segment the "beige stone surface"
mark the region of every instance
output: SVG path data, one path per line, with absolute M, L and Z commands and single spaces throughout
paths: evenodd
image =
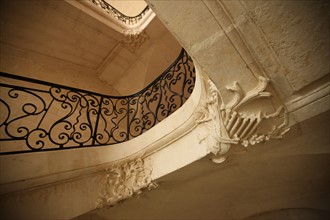
M 45 186 L 34 190 L 25 191 L 15 195 L 1 195 L 0 201 L 1 207 L 1 218 L 10 219 L 69 219 L 75 215 L 79 215 L 83 210 L 88 211 L 91 207 L 95 207 L 95 202 L 98 196 L 99 190 L 98 186 L 100 178 L 102 177 L 102 173 L 95 173 L 97 174 L 87 176 L 53 185 L 50 187 Z
M 215 106 L 220 108 L 235 101 L 235 97 L 245 96 L 257 91 L 264 95 L 270 92 L 275 98 L 259 100 L 241 111 L 251 117 L 258 114 L 274 112 L 284 102 L 296 124 L 329 109 L 329 84 L 328 80 L 329 40 L 326 7 L 330 7 L 325 2 L 227 1 L 167 1 L 149 0 L 165 27 L 155 18 L 144 31 L 148 39 L 131 50 L 123 45 L 123 35 L 85 11 L 63 1 L 24 1 L 21 5 L 8 1 L 1 4 L 1 31 L 1 71 L 108 94 L 130 94 L 142 89 L 170 64 L 177 55 L 180 47 L 166 29 L 170 30 L 191 55 L 201 71 L 208 73 L 219 89 L 224 103 L 214 102 Z M 217 167 L 206 158 L 172 175 L 160 179 L 161 188 L 132 200 L 121 203 L 109 210 L 97 210 L 79 218 L 161 218 L 203 218 L 207 215 L 211 218 L 233 218 L 239 219 L 281 209 L 305 208 L 329 211 L 329 169 L 329 123 L 328 112 L 319 117 L 296 126 L 285 140 L 248 148 L 234 147 L 227 162 Z M 212 126 L 208 121 L 214 122 L 217 115 L 196 114 L 199 101 L 213 102 L 201 92 L 199 83 L 193 95 L 181 109 L 140 137 L 113 147 L 103 148 L 77 149 L 70 151 L 8 156 L 0 158 L 1 186 L 0 210 L 5 217 L 41 219 L 50 218 L 71 218 L 93 209 L 100 190 L 98 186 L 101 177 L 106 174 L 101 171 L 115 162 L 122 162 L 137 157 L 145 157 L 147 165 L 153 167 L 152 179 L 157 179 L 202 157 L 212 151 L 227 153 L 227 149 L 213 143 L 213 133 L 219 126 Z M 270 78 L 270 84 L 265 91 L 254 89 L 258 81 L 266 81 Z M 220 135 L 220 142 L 228 141 Z M 305 18 L 306 13 L 314 19 Z
M 265 219 L 282 219 L 277 217 L 287 217 L 285 219 L 328 219 L 330 210 L 330 193 L 329 186 L 330 182 L 329 157 L 330 153 L 329 142 L 329 112 L 328 112 L 293 127 L 291 133 L 283 140 L 277 140 L 246 149 L 238 147 L 232 152 L 232 157 L 226 162 L 221 165 L 213 164 L 207 157 L 157 180 L 160 186 L 156 190 L 149 191 L 111 207 L 95 210 L 74 219 L 224 219 Z M 279 210 L 285 212 L 281 214 Z
M 106 94 L 119 94 L 110 85 L 103 82 L 95 77 L 95 70 L 102 62 L 108 54 L 111 49 L 117 44 L 117 40 L 121 37 L 120 34 L 71 6 L 63 1 L 24 1 L 19 4 L 13 1 L 3 1 L 1 4 L 1 38 L 0 51 L 1 55 L 0 66 L 1 71 L 59 84 Z
M 38 152 L 27 154 L 9 155 L 1 156 L 0 161 L 0 179 L 1 187 L 0 193 L 3 194 L 15 192 L 51 183 L 56 180 L 61 181 L 74 178 L 101 170 L 110 164 L 116 162 L 129 159 L 144 154 L 152 154 L 156 151 L 165 146 L 170 145 L 175 138 L 180 138 L 183 133 L 193 125 L 194 119 L 192 116 L 200 102 L 201 98 L 201 82 L 199 76 L 197 76 L 195 88 L 192 94 L 183 107 L 174 112 L 171 116 L 140 136 L 129 141 L 111 146 L 73 149 L 61 151 L 43 152 Z M 190 154 L 194 156 L 195 152 L 200 157 L 199 150 Z M 155 175 L 164 175 L 156 172 Z M 178 166 L 174 163 L 174 169 Z M 198 140 L 195 144 L 199 145 Z M 200 148 L 202 152 L 204 147 Z M 169 154 L 173 153 L 172 149 Z
M 102 178 L 107 175 L 105 169 L 109 167 L 131 161 L 137 158 L 144 158 L 146 166 L 150 167 L 152 172 L 148 178 L 153 180 L 188 164 L 204 156 L 209 152 L 206 144 L 198 142 L 198 133 L 205 131 L 207 129 L 195 130 L 195 119 L 193 115 L 200 103 L 201 97 L 201 80 L 197 77 L 196 87 L 190 99 L 185 103 L 184 107 L 179 109 L 161 123 L 157 124 L 154 128 L 134 139 L 114 146 L 94 148 L 84 148 L 62 151 L 33 153 L 27 156 L 26 154 L 4 156 L 0 157 L 0 210 L 6 218 L 23 219 L 29 218 L 34 219 L 69 219 L 95 208 L 102 189 Z M 164 159 L 173 158 L 173 154 L 177 158 L 168 166 L 163 166 Z M 125 178 L 120 181 L 130 185 Z M 116 188 L 123 186 L 117 183 Z M 182 144 L 189 142 L 189 146 Z M 13 207 L 17 207 L 14 211 Z
M 222 93 L 225 99 L 230 94 L 226 94 L 225 88 L 230 81 L 238 81 L 244 91 L 249 90 L 258 76 L 265 76 L 271 80 L 271 87 L 276 91 L 278 99 L 274 99 L 272 106 L 279 102 L 285 103 L 290 111 L 294 121 L 301 121 L 314 116 L 329 109 L 327 104 L 322 106 L 316 103 L 328 103 L 329 85 L 329 4 L 325 1 L 199 1 L 166 1 L 148 0 L 148 2 L 160 19 L 211 78 Z M 308 109 L 315 109 L 309 113 Z
M 104 81 L 113 85 L 115 89 L 123 95 L 128 95 L 133 94 L 143 89 L 165 70 L 176 58 L 181 50 L 181 46 L 171 34 L 167 30 L 158 18 L 154 18 L 146 28 L 144 31 L 147 39 L 140 47 L 138 47 L 132 52 L 125 48 L 118 49 L 113 59 L 103 69 L 99 71 L 99 78 Z M 127 83 L 128 81 L 133 83 Z
M 134 48 L 127 48 L 124 44 L 127 33 L 121 33 L 95 18 L 93 14 L 87 12 L 84 8 L 80 8 L 65 1 L 25 1 L 20 4 L 10 1 L 3 1 L 1 5 L 1 38 L 0 51 L 1 55 L 0 66 L 1 71 L 23 76 L 96 92 L 109 95 L 126 95 L 135 93 L 144 88 L 158 76 L 173 62 L 180 52 L 181 47 L 158 19 L 154 19 L 145 30 L 145 39 L 140 46 L 134 44 L 135 39 L 129 39 Z
M 15 47 L 2 44 L 0 46 L 0 54 L 1 58 L 0 63 L 0 70 L 4 72 L 27 77 L 32 79 L 36 79 L 61 85 L 84 89 L 84 90 L 96 92 L 102 94 L 108 94 L 119 95 L 119 92 L 114 89 L 111 85 L 104 82 L 95 77 L 95 73 L 93 70 L 84 68 L 76 65 L 70 64 L 38 54 L 32 52 L 24 51 Z
M 253 19 L 260 28 L 264 35 L 265 39 L 272 51 L 277 57 L 284 71 L 285 76 L 288 80 L 295 91 L 304 87 L 330 73 L 329 60 L 330 60 L 329 29 L 329 4 L 324 1 L 301 1 L 297 2 L 291 1 L 245 1 L 241 3 L 246 7 L 247 12 Z
M 100 64 L 111 48 L 116 45 L 116 41 L 121 35 L 108 28 L 91 18 L 87 16 L 80 11 L 75 9 L 65 2 L 43 2 L 31 1 L 18 4 L 12 1 L 6 1 L 2 6 L 1 18 L 3 23 L 1 27 L 3 33 L 2 39 L 6 44 L 13 45 L 25 50 L 36 52 L 73 63 L 87 68 L 94 69 Z M 54 9 L 53 5 L 59 7 Z M 44 8 L 47 7 L 47 12 Z
M 220 91 L 234 79 L 246 82 L 244 86 L 249 88 L 249 83 L 253 84 L 256 80 L 244 63 L 240 55 L 236 53 L 236 49 L 231 43 L 220 26 L 217 21 L 208 8 L 202 1 L 178 1 L 174 2 L 168 1 L 156 1 L 150 3 L 155 9 L 156 15 L 158 7 L 160 11 L 158 14 L 160 18 L 167 25 L 169 29 L 179 40 L 182 45 L 189 51 L 196 61 L 217 85 Z M 177 15 L 172 17 L 172 13 Z
M 6 156 L 1 158 L 2 171 L 0 176 L 1 184 L 2 203 L 7 206 L 13 200 L 17 199 L 16 206 L 23 204 L 20 208 L 26 216 L 34 216 L 39 204 L 29 206 L 29 213 L 25 209 L 25 203 L 30 203 L 35 198 L 26 196 L 31 191 L 38 195 L 43 195 L 43 189 L 65 191 L 67 196 L 58 198 L 56 194 L 51 194 L 49 200 L 58 199 L 58 210 L 64 209 L 55 213 L 61 218 L 70 218 L 75 216 L 77 212 L 84 212 L 93 209 L 93 204 L 89 199 L 95 199 L 95 188 L 93 197 L 83 194 L 84 188 L 71 191 L 66 189 L 66 183 L 79 182 L 83 184 L 94 184 L 98 191 L 103 190 L 94 182 L 90 182 L 85 179 L 86 176 L 93 176 L 112 165 L 132 161 L 136 158 L 142 158 L 145 164 L 151 171 L 147 180 L 154 180 L 185 166 L 203 157 L 211 152 L 222 156 L 229 151 L 230 143 L 239 143 L 241 136 L 231 137 L 235 134 L 240 135 L 233 130 L 228 130 L 221 124 L 213 124 L 220 123 L 219 116 L 223 113 L 216 107 L 221 105 L 221 100 L 214 99 L 215 87 L 205 75 L 199 76 L 200 69 L 197 65 L 196 86 L 191 96 L 182 107 L 152 129 L 138 137 L 129 141 L 110 147 L 105 147 L 85 149 L 76 149 L 69 151 L 60 151 L 45 153 L 35 153 L 28 157 L 24 155 Z M 130 186 L 130 178 L 125 178 L 130 172 L 123 168 L 126 175 L 114 173 L 114 176 L 124 176 L 117 182 L 111 182 L 115 189 L 126 186 Z M 79 198 L 81 202 L 86 201 L 84 206 L 79 210 L 74 209 L 70 212 L 65 206 L 69 201 L 74 202 L 79 191 L 83 198 Z M 45 211 L 39 214 L 39 218 L 52 218 L 54 213 L 46 210 L 52 204 L 47 201 L 44 206 Z M 260 135 L 261 140 L 265 140 L 262 130 L 251 129 L 248 133 Z M 34 161 L 39 161 L 46 156 L 43 162 L 47 165 L 39 168 L 37 173 Z M 254 97 L 254 93 L 267 94 L 262 92 L 265 87 L 261 85 L 259 89 L 247 93 Z M 20 212 L 14 213 L 7 211 L 6 215 L 17 218 L 21 218 Z M 275 123 L 268 123 L 268 130 L 279 125 Z M 242 98 L 247 102 L 246 94 L 242 93 Z M 230 132 L 230 136 L 225 136 L 225 131 Z M 237 110 L 243 117 L 245 112 Z M 265 83 L 264 79 L 260 79 L 263 85 Z M 5 168 L 10 166 L 10 172 Z M 255 140 L 249 142 L 253 145 Z M 231 150 L 231 154 L 236 152 Z M 269 136 L 267 140 L 273 136 Z

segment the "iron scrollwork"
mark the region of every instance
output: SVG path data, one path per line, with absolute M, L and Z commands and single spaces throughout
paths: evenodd
M 84 147 L 92 147 L 116 144 L 129 140 L 142 134 L 167 117 L 183 105 L 193 91 L 195 80 L 195 70 L 192 60 L 183 49 L 177 59 L 157 78 L 144 89 L 138 93 L 128 96 L 109 96 L 87 91 L 4 73 L 0 73 L 1 80 L 0 87 L 1 91 L 0 102 L 0 154 L 11 154 L 66 149 Z
M 114 7 L 104 0 L 89 0 L 91 1 L 96 5 L 101 8 L 107 13 L 118 20 L 128 25 L 134 25 L 138 23 L 150 9 L 149 6 L 146 6 L 141 13 L 135 16 L 128 16 L 122 13 Z

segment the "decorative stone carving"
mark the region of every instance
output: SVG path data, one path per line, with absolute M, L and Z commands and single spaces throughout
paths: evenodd
M 224 103 L 220 93 L 217 89 L 213 82 L 209 79 L 206 80 L 206 93 L 207 98 L 204 106 L 195 115 L 197 124 L 207 124 L 210 133 L 200 138 L 200 142 L 206 141 L 210 149 L 209 149 L 215 156 L 213 159 L 214 162 L 219 163 L 223 162 L 227 158 L 224 156 L 228 151 L 231 144 L 241 144 L 245 147 L 268 140 L 271 138 L 281 138 L 290 128 L 285 128 L 288 123 L 287 113 L 283 106 L 280 106 L 275 112 L 268 114 L 264 111 L 260 109 L 256 109 L 255 112 L 247 112 L 240 110 L 242 106 L 255 101 L 260 98 L 264 97 L 269 98 L 272 94 L 269 92 L 264 91 L 267 85 L 269 80 L 264 77 L 260 76 L 257 84 L 252 90 L 245 93 L 242 90 L 238 82 L 235 81 L 231 87 L 225 87 L 235 95 L 230 102 L 226 104 Z M 261 122 L 273 118 L 277 118 L 276 123 L 279 120 L 283 120 L 279 124 L 267 124 L 268 132 L 262 133 L 258 129 Z
M 124 38 L 121 42 L 124 46 L 126 48 L 131 52 L 134 53 L 136 49 L 137 49 L 149 38 L 147 34 L 143 31 L 142 32 L 135 30 L 125 30 L 123 34 L 124 34 L 125 37 Z
M 145 167 L 143 159 L 139 158 L 125 163 L 120 165 L 114 165 L 106 169 L 106 174 L 103 179 L 101 183 L 101 187 L 100 198 L 96 202 L 96 207 L 100 208 L 106 205 L 112 205 L 119 201 L 130 197 L 136 194 L 141 193 L 141 189 L 147 187 L 149 189 L 157 187 L 157 184 L 152 182 L 150 176 L 152 171 L 151 168 L 147 168 Z

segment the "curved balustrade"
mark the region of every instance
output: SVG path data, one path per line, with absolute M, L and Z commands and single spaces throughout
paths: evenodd
M 104 10 L 104 11 L 120 21 L 128 25 L 133 25 L 137 24 L 150 9 L 149 6 L 146 6 L 143 11 L 139 14 L 135 16 L 128 16 L 122 13 L 118 10 L 105 1 L 103 0 L 89 0 L 91 1 L 96 5 Z
M 131 139 L 140 135 L 157 124 L 183 105 L 193 91 L 195 80 L 195 70 L 192 60 L 183 49 L 177 59 L 157 78 L 143 90 L 133 95 L 119 97 L 103 95 L 83 90 L 68 87 L 4 73 L 0 74 L 1 80 L 0 87 L 1 91 L 0 106 L 0 154 L 10 154 L 30 152 L 45 150 L 54 150 L 109 145 L 120 143 Z

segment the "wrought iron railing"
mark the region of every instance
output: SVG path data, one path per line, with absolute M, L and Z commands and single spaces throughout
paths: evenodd
M 113 17 L 124 23 L 128 25 L 134 25 L 141 21 L 145 14 L 150 10 L 149 6 L 146 6 L 143 11 L 139 14 L 135 16 L 128 16 L 122 13 L 118 10 L 112 6 L 104 0 L 89 0 L 91 1 L 96 5 L 101 8 L 107 13 Z
M 0 73 L 0 149 L 0 154 L 9 154 L 66 149 L 84 147 L 93 147 L 120 143 L 131 139 L 140 135 L 154 126 L 182 106 L 193 90 L 195 79 L 195 69 L 191 59 L 183 49 L 177 59 L 157 78 L 143 90 L 133 95 L 120 97 L 110 96 L 27 78 L 4 73 Z

